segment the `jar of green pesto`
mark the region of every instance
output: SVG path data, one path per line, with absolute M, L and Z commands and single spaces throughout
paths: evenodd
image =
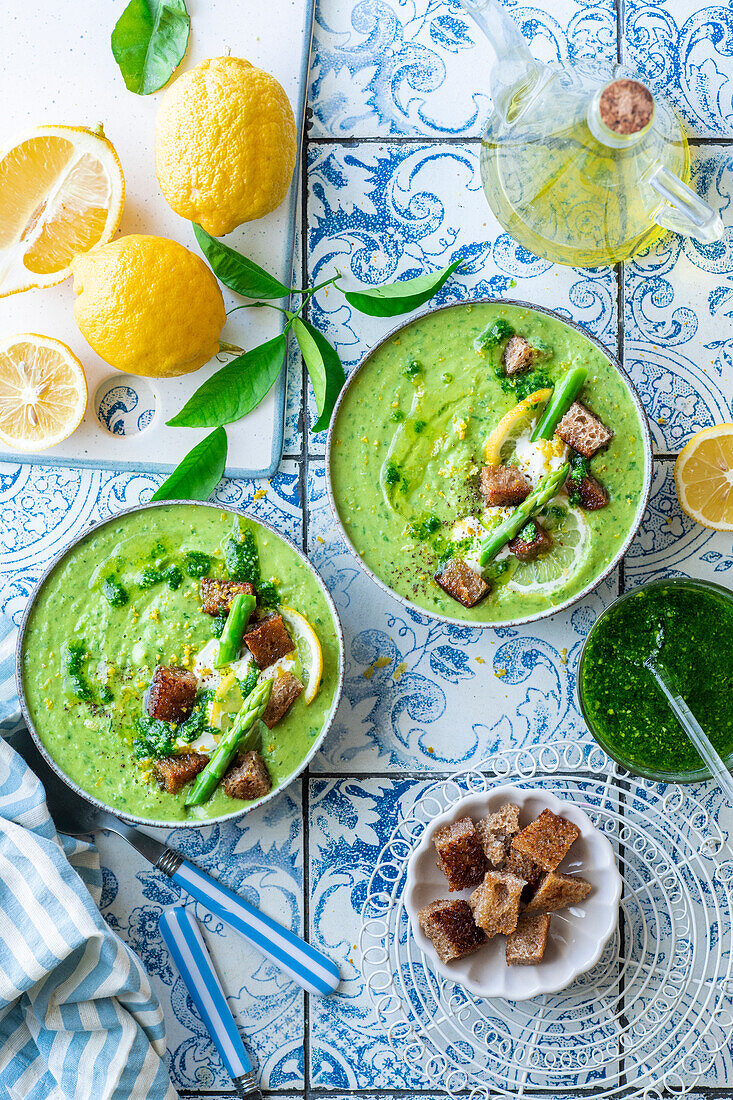
M 579 663 L 577 683 L 580 708 L 592 735 L 612 758 L 630 772 L 661 782 L 691 782 L 710 778 L 709 772 L 664 699 L 644 661 L 652 655 L 662 658 L 678 689 L 728 767 L 733 767 L 733 592 L 712 582 L 682 578 L 670 578 L 652 581 L 621 596 L 598 617 L 586 639 Z

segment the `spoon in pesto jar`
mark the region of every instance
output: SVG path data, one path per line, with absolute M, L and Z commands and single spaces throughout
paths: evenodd
M 711 775 L 731 804 L 733 804 L 733 778 L 725 764 L 678 690 L 671 675 L 659 658 L 663 642 L 663 628 L 660 623 L 656 636 L 654 651 L 643 662 L 644 667 L 648 669 L 688 738 L 710 771 Z

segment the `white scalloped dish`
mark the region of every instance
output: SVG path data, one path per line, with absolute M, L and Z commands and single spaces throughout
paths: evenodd
M 523 1000 L 564 989 L 577 977 L 595 965 L 617 925 L 622 882 L 610 842 L 592 823 L 586 814 L 570 801 L 563 801 L 549 792 L 504 785 L 463 799 L 430 823 L 410 860 L 407 872 L 404 901 L 415 941 L 434 970 L 479 997 Z M 558 869 L 564 872 L 579 874 L 591 883 L 593 889 L 583 903 L 553 912 L 543 962 L 533 966 L 507 966 L 505 959 L 506 938 L 500 934 L 473 954 L 449 963 L 440 961 L 431 942 L 421 929 L 417 917 L 418 911 L 431 902 L 442 898 L 467 899 L 472 890 L 449 892 L 446 878 L 437 865 L 433 838 L 437 829 L 468 815 L 475 821 L 497 810 L 508 801 L 520 806 L 520 823 L 524 828 L 546 808 L 576 824 L 581 834 Z

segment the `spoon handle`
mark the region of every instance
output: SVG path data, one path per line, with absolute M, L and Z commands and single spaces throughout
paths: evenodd
M 176 964 L 191 997 L 198 1008 L 234 1084 L 238 1096 L 252 1100 L 263 1100 L 252 1065 L 196 920 L 184 906 L 174 906 L 163 911 L 159 922 L 160 932 Z
M 733 803 L 733 778 L 725 764 L 681 695 L 675 691 L 673 686 L 665 671 L 651 659 L 646 663 L 676 717 L 690 740 L 709 769 L 713 778 L 725 794 L 730 802 Z

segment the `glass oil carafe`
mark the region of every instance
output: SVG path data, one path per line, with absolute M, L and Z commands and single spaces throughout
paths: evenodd
M 585 63 L 563 68 L 541 64 L 532 57 L 516 25 L 495 0 L 460 0 L 494 47 L 495 59 L 488 78 L 494 106 L 484 132 L 481 149 L 481 173 L 486 199 L 503 228 L 531 252 L 555 262 L 581 267 L 595 267 L 625 260 L 645 248 L 668 228 L 709 244 L 723 236 L 722 220 L 689 186 L 690 153 L 679 117 L 669 103 L 654 97 L 642 82 L 621 66 Z

